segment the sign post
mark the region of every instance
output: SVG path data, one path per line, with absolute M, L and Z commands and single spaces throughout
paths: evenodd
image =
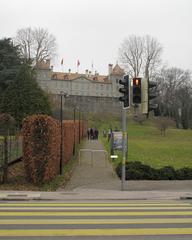
M 124 107 L 122 110 L 122 127 L 123 137 L 122 141 L 123 139 L 123 145 L 122 143 L 123 147 L 122 152 L 123 152 L 122 165 L 121 184 L 121 190 L 124 191 L 125 189 L 126 172 L 125 170 L 127 158 L 128 153 L 128 149 L 127 144 L 128 146 L 127 137 L 127 127 L 126 114 L 126 110 Z

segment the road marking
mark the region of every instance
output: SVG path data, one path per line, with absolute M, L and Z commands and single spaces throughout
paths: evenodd
M 153 228 L 155 229 L 147 228 L 141 229 L 41 229 L 33 230 L 35 229 L 29 230 L 30 229 L 22 230 L 14 230 L 10 229 L 6 230 L 0 230 L 0 237 L 17 236 L 23 237 L 23 236 L 27 237 L 38 236 L 91 236 L 128 236 L 135 235 L 133 236 L 140 235 L 156 235 L 154 236 L 163 235 L 191 235 L 192 233 L 192 228 Z
M 169 206 L 192 206 L 190 203 L 152 203 L 146 202 L 148 203 L 0 203 L 0 207 L 3 207 L 10 206 L 8 207 L 27 206 L 35 207 L 40 206 L 50 206 L 66 207 L 64 206 L 73 207 L 78 207 L 83 206 L 94 207 L 98 206 L 99 207 L 104 206 L 102 207 L 113 206 L 123 206 L 127 207 L 132 206 Z
M 183 206 L 173 207 L 166 206 L 164 207 L 74 207 L 37 207 L 3 207 L 1 208 L 0 206 L 0 211 L 3 210 L 39 210 L 192 210 L 192 206 L 184 207 Z
M 152 218 L 148 218 L 146 219 L 16 219 L 12 220 L 10 219 L 6 219 L 0 220 L 0 225 L 31 225 L 29 224 L 34 225 L 36 224 L 41 225 L 49 225 L 49 224 L 53 225 L 60 224 L 64 225 L 77 224 L 75 225 L 84 224 L 88 225 L 99 224 L 148 224 L 157 224 L 178 223 L 192 223 L 192 218 L 164 218 L 158 219 Z
M 98 212 L 0 212 L 0 216 L 149 216 L 147 215 L 156 216 L 154 215 L 159 216 L 165 215 L 166 216 L 170 215 L 175 216 L 175 215 L 182 216 L 180 215 L 190 216 L 192 215 L 192 211 L 183 211 L 185 212 L 180 211 L 170 212 L 164 211 L 158 212 L 154 211 L 150 212 L 151 211 L 141 212 L 100 212 L 96 211 Z

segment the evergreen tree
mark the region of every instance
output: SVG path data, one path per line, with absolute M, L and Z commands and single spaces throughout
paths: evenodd
M 50 114 L 51 110 L 49 102 L 48 97 L 44 91 L 39 87 L 35 79 L 34 71 L 26 64 L 21 65 L 21 66 L 14 82 L 9 85 L 4 92 L 1 103 L 0 107 L 0 111 L 8 113 L 14 117 L 17 123 L 21 126 L 22 121 L 27 115 L 36 114 Z
M 0 39 L 0 95 L 2 95 L 2 92 L 7 88 L 10 83 L 14 81 L 18 72 L 19 68 L 21 64 L 20 52 L 19 51 L 18 46 L 14 46 L 12 41 L 10 38 L 6 38 L 4 39 Z

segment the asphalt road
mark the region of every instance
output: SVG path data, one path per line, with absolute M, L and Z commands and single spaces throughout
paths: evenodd
M 102 240 L 100 239 L 113 240 L 117 239 L 124 240 L 153 240 L 172 239 L 176 240 L 181 239 L 192 239 L 192 206 L 190 202 L 178 201 L 159 200 L 157 201 L 118 201 L 102 202 L 98 201 L 90 202 L 51 202 L 47 203 L 37 202 L 29 202 L 25 203 L 19 202 L 4 202 L 0 203 L 0 239 L 33 239 L 38 240 L 50 239 L 91 240 Z

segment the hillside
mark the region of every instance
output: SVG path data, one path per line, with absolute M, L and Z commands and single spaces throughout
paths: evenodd
M 192 130 L 186 130 L 173 128 L 167 128 L 165 136 L 162 136 L 159 129 L 156 126 L 156 120 L 144 122 L 142 125 L 129 119 L 128 122 L 128 144 L 129 150 L 128 157 L 128 161 L 139 161 L 143 163 L 151 166 L 155 168 L 160 168 L 164 166 L 171 166 L 177 169 L 184 167 L 192 167 Z M 101 132 L 103 129 L 107 129 L 111 126 L 113 129 L 119 125 L 119 123 L 115 121 L 110 121 L 104 122 L 100 125 Z M 105 138 L 104 142 L 106 147 L 110 147 Z M 121 155 L 121 153 L 117 151 L 117 154 Z

